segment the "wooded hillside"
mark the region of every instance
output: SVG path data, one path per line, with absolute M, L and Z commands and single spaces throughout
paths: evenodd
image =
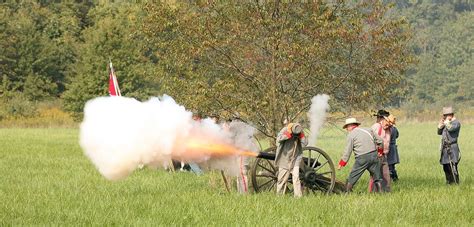
M 194 111 L 226 117 L 236 115 L 270 129 L 267 133 L 272 133 L 283 118 L 297 118 L 315 93 L 330 93 L 333 110 L 343 112 L 384 107 L 407 107 L 413 110 L 446 104 L 472 105 L 474 98 L 474 62 L 473 58 L 474 38 L 474 3 L 468 0 L 441 1 L 437 0 L 408 0 L 386 1 L 367 0 L 355 3 L 343 1 L 319 1 L 315 3 L 290 4 L 277 1 L 229 3 L 199 1 L 195 3 L 174 2 L 170 3 L 97 3 L 82 1 L 66 3 L 38 3 L 26 1 L 0 4 L 0 119 L 10 116 L 31 116 L 37 114 L 38 106 L 49 103 L 60 107 L 80 118 L 84 103 L 93 97 L 107 95 L 108 75 L 107 63 L 112 59 L 123 95 L 142 99 L 167 93 Z

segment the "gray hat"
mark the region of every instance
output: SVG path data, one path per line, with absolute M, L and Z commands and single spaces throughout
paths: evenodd
M 454 111 L 452 107 L 443 107 L 443 115 L 455 114 L 454 113 Z
M 300 134 L 302 131 L 302 127 L 301 125 L 296 123 L 297 124 L 293 124 L 292 127 L 292 132 L 295 134 Z

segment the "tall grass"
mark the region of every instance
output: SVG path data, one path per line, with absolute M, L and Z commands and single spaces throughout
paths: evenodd
M 401 163 L 398 167 L 400 181 L 393 184 L 393 193 L 380 195 L 366 193 L 367 175 L 356 185 L 355 192 L 349 195 L 309 196 L 298 199 L 288 196 L 277 197 L 272 193 L 240 195 L 235 192 L 227 193 L 218 173 L 210 173 L 200 176 L 187 172 L 172 173 L 161 170 L 144 169 L 135 172 L 127 179 L 117 182 L 110 182 L 104 179 L 84 155 L 78 144 L 78 129 L 0 129 L 0 225 L 99 225 L 226 225 L 311 225 L 318 224 L 341 225 L 419 225 L 470 225 L 474 223 L 473 204 L 474 145 L 470 140 L 474 135 L 474 125 L 462 125 L 460 144 L 463 154 L 459 169 L 461 176 L 461 186 L 445 186 L 438 153 L 439 138 L 433 124 L 411 124 L 400 126 L 399 146 Z M 345 133 L 335 127 L 323 129 L 317 145 L 330 154 L 335 162 L 339 159 L 345 142 Z M 345 179 L 353 163 L 352 157 L 349 166 L 337 173 L 338 179 Z
M 57 104 L 53 105 L 43 105 L 36 109 L 31 113 L 25 116 L 23 115 L 6 114 L 2 115 L 0 113 L 0 127 L 9 128 L 36 128 L 40 127 L 44 128 L 57 127 L 63 127 L 61 128 L 70 127 L 77 127 L 78 123 L 74 121 L 73 117 L 68 113 L 62 110 Z

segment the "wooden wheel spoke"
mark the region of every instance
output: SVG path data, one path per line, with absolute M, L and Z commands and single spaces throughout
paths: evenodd
M 269 183 L 275 180 L 273 179 L 270 180 L 260 185 L 259 187 L 262 188 Z
M 325 180 L 327 179 L 318 178 L 317 181 L 324 182 L 328 184 L 331 184 L 331 181 Z
M 326 174 L 332 173 L 334 171 L 328 171 L 326 172 L 320 173 L 316 173 L 317 175 L 321 175 L 322 176 Z
M 273 182 L 269 188 L 268 186 L 268 191 L 270 191 L 275 185 L 276 181 L 273 181 Z
M 271 160 L 266 160 L 268 164 L 273 170 L 273 172 L 276 172 L 276 168 L 275 167 L 270 161 Z
M 277 177 L 276 176 L 272 174 L 272 175 L 258 174 L 254 176 L 258 177 L 262 177 L 276 179 Z
M 317 163 L 318 163 L 319 159 L 321 155 L 322 154 L 318 153 L 318 157 L 315 161 L 311 166 L 313 168 L 315 168 Z
M 326 162 L 325 162 L 313 170 L 315 171 L 315 172 L 320 169 L 330 161 L 326 160 Z
M 258 166 L 259 166 L 264 169 L 268 171 L 269 172 L 273 173 L 276 171 L 273 171 L 259 163 L 258 162 Z
M 311 156 L 311 150 L 309 150 L 309 154 L 307 160 L 308 160 L 307 163 L 308 161 L 307 166 L 311 166 L 311 158 L 312 154 Z
M 314 185 L 318 188 L 318 190 L 322 191 L 326 191 L 326 189 L 317 184 Z

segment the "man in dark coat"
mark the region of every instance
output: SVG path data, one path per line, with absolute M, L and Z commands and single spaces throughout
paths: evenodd
M 454 112 L 452 107 L 443 107 L 443 117 L 440 121 L 438 125 L 437 133 L 442 136 L 441 145 L 441 153 L 440 162 L 443 166 L 443 171 L 444 169 L 447 184 L 459 183 L 459 179 L 458 164 L 460 160 L 460 150 L 458 144 L 458 139 L 460 131 L 461 125 L 459 121 L 454 117 Z
M 398 175 L 396 170 L 395 165 L 400 163 L 397 144 L 396 145 L 396 140 L 397 140 L 399 136 L 399 132 L 395 124 L 396 120 L 395 115 L 394 117 L 391 113 L 388 117 L 391 132 L 390 133 L 390 137 L 389 152 L 387 156 L 387 160 L 390 174 L 390 179 L 391 177 L 392 181 L 397 181 L 398 179 Z

